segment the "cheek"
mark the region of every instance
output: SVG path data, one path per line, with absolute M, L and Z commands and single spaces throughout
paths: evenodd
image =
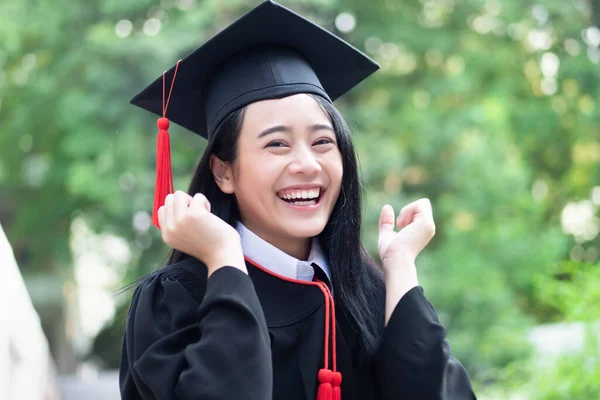
M 328 168 L 329 170 L 329 174 L 331 181 L 332 188 L 337 191 L 341 190 L 340 189 L 343 175 L 343 168 L 341 156 L 338 151 L 337 157 L 333 157 L 329 164 Z
M 273 186 L 279 175 L 280 169 L 275 163 L 263 157 L 240 163 L 240 172 L 238 178 L 238 192 L 243 195 L 248 200 L 259 198 L 262 196 L 269 195 L 273 192 Z

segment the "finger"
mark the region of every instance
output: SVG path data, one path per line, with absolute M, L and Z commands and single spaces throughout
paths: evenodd
M 174 193 L 173 208 L 174 208 L 173 212 L 176 220 L 180 220 L 185 214 L 191 201 L 191 197 L 186 193 L 182 191 L 177 191 Z
M 409 204 L 402 208 L 396 221 L 396 225 L 401 229 L 410 224 L 418 217 L 427 220 L 432 220 L 432 216 L 431 205 L 429 199 L 424 198 L 415 201 Z
M 165 208 L 164 206 L 160 206 L 157 212 L 158 217 L 159 229 L 165 224 Z
M 164 223 L 163 227 L 168 229 L 172 229 L 175 221 L 173 206 L 174 195 L 173 194 L 169 194 L 165 197 L 164 206 Z
M 388 204 L 384 205 L 381 211 L 379 224 L 380 228 L 380 229 L 389 230 L 393 230 L 394 224 L 394 211 L 392 206 Z
M 211 208 L 210 203 L 204 195 L 200 193 L 196 193 L 192 199 L 189 207 L 190 211 L 196 212 L 197 213 L 201 213 L 210 212 Z
M 424 227 L 428 233 L 432 236 L 435 234 L 435 229 L 436 229 L 434 220 L 433 216 L 432 205 L 429 199 L 425 198 L 419 200 L 420 202 L 420 211 L 421 211 L 418 215 L 422 221 Z
M 413 222 L 414 217 L 417 211 L 413 208 L 407 208 L 409 209 L 405 209 L 403 213 L 399 215 L 396 221 L 396 226 L 400 229 L 402 229 L 408 225 Z
M 432 206 L 430 200 L 427 198 L 422 198 L 417 201 L 419 210 L 423 212 L 426 216 L 432 216 Z
M 418 219 L 423 222 L 427 224 L 433 224 L 432 208 L 430 200 L 426 198 L 423 198 L 416 201 L 414 211 L 412 218 L 412 222 Z
M 191 202 L 192 198 L 191 194 L 190 196 L 187 192 L 180 190 L 178 190 L 174 193 L 176 197 L 177 196 L 181 197 L 184 201 L 186 205 L 187 208 Z
M 392 206 L 388 204 L 383 206 L 380 216 L 379 225 L 379 232 L 380 240 L 384 236 L 388 235 L 394 232 L 394 211 Z
M 412 219 L 412 216 L 414 211 L 415 205 L 415 201 L 404 206 L 400 211 L 396 221 L 396 226 L 400 229 L 401 229 L 408 225 Z

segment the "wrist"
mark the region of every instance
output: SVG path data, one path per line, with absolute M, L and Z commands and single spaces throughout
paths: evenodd
M 395 256 L 382 259 L 382 264 L 383 270 L 385 274 L 393 274 L 398 273 L 404 270 L 416 270 L 415 259 L 408 256 Z
M 384 261 L 384 273 L 386 289 L 385 325 L 387 325 L 396 306 L 405 294 L 419 285 L 415 262 L 405 257 L 400 259 L 389 259 Z
M 387 259 L 383 264 L 384 277 L 387 284 L 394 282 L 395 284 L 399 284 L 408 289 L 419 285 L 417 271 L 415 262 L 413 260 L 405 258 Z
M 206 264 L 208 271 L 209 278 L 211 274 L 222 267 L 229 266 L 239 269 L 247 274 L 247 270 L 241 244 L 239 242 L 234 245 L 229 245 L 223 248 L 215 250 L 209 259 L 206 260 Z

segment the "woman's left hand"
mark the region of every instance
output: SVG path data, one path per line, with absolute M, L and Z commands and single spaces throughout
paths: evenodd
M 381 261 L 385 270 L 388 266 L 392 268 L 400 261 L 413 263 L 418 255 L 426 246 L 435 234 L 435 225 L 433 217 L 431 204 L 428 198 L 422 198 L 405 206 L 400 212 L 396 221 L 393 208 L 389 205 L 385 205 L 382 209 L 379 225 L 379 233 L 378 248 Z M 399 232 L 394 231 L 395 226 L 399 228 Z

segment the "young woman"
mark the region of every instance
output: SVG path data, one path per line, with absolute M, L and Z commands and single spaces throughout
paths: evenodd
M 389 204 L 382 208 L 379 227 L 379 253 L 383 269 L 370 259 L 361 243 L 361 206 L 356 159 L 348 126 L 331 102 L 378 68 L 356 49 L 274 2 L 266 1 L 201 47 L 135 98 L 133 103 L 166 116 L 169 102 L 170 119 L 210 139 L 187 192 L 170 193 L 156 211 L 164 242 L 173 248 L 168 265 L 145 278 L 133 294 L 122 352 L 120 382 L 123 399 L 284 399 L 288 400 L 449 399 L 475 399 L 467 373 L 458 361 L 450 356 L 444 329 L 418 283 L 415 260 L 433 236 L 435 228 L 430 202 L 423 198 L 403 208 L 397 217 Z M 173 97 L 164 95 L 169 75 Z M 169 122 L 161 119 L 158 128 L 165 131 Z M 335 70 L 344 67 L 337 75 L 327 72 L 330 65 Z

